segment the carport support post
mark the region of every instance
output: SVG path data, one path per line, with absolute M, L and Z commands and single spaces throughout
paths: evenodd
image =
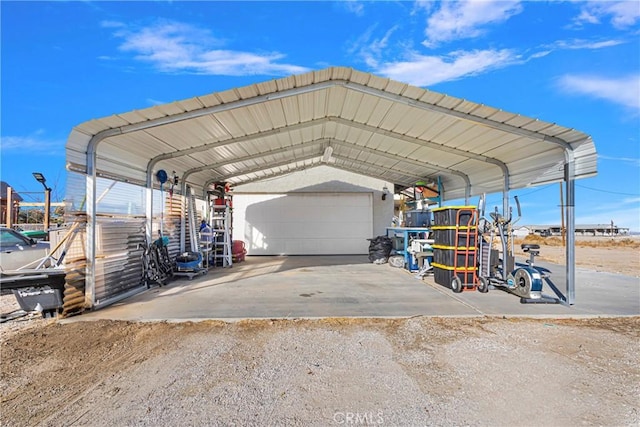
M 186 199 L 186 176 L 183 176 L 183 180 L 181 184 L 181 193 L 182 197 L 180 225 L 180 251 L 181 253 L 186 251 L 186 219 L 187 205 L 188 201 Z
M 86 308 L 92 308 L 95 304 L 95 294 L 96 272 L 95 260 L 96 258 L 96 231 L 97 227 L 96 220 L 96 212 L 97 208 L 96 195 L 96 181 L 97 179 L 95 166 L 96 152 L 90 150 L 87 156 L 88 159 L 86 181 L 86 266 L 85 289 L 85 304 Z
M 571 305 L 574 304 L 575 298 L 575 188 L 574 169 L 575 167 L 573 158 L 571 158 L 565 165 L 565 175 L 567 202 L 566 209 L 567 236 L 566 255 L 566 293 L 567 303 Z
M 503 216 L 506 218 L 508 218 L 509 212 L 509 191 L 507 190 L 506 189 L 503 193 Z
M 146 237 L 146 241 L 149 246 L 152 242 L 153 236 L 152 228 L 153 220 L 153 186 L 152 182 L 150 178 L 147 179 L 146 198 L 146 205 L 145 209 L 146 219 L 146 231 L 145 229 Z
M 503 214 L 504 218 L 508 218 L 511 219 L 510 215 L 509 214 L 509 197 L 510 181 L 508 171 L 506 171 L 504 175 L 504 179 L 503 202 Z

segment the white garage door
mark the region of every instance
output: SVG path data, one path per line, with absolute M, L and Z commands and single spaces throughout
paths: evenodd
M 372 237 L 372 193 L 291 193 L 287 194 L 235 194 L 233 200 L 233 239 L 245 241 L 248 255 L 311 255 L 346 254 L 367 254 L 369 244 L 367 239 Z

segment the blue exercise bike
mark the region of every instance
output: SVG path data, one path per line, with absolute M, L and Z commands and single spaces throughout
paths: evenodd
M 515 199 L 519 216 L 513 221 L 512 208 L 510 208 L 508 216 L 501 215 L 496 207 L 494 212 L 489 213 L 491 220 L 486 219 L 483 212 L 484 198 L 480 200 L 480 219 L 478 223 L 479 244 L 478 287 L 479 292 L 487 292 L 491 288 L 499 288 L 520 297 L 522 303 L 561 303 L 557 298 L 548 297 L 542 294 L 543 280 L 548 277 L 535 268 L 535 257 L 539 255 L 540 245 L 522 243 L 521 248 L 529 257 L 526 261 L 526 266 L 516 266 L 515 262 L 513 234 L 512 227 L 521 217 L 521 209 L 517 195 Z M 494 245 L 499 247 L 502 249 L 494 249 Z

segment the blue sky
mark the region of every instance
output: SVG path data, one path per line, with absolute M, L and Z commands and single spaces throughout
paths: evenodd
M 30 174 L 38 170 L 46 176 L 56 201 L 64 198 L 66 139 L 74 126 L 88 120 L 330 66 L 346 66 L 583 131 L 593 137 L 598 153 L 598 177 L 576 181 L 577 223 L 614 223 L 640 232 L 640 1 L 572 2 L 485 1 L 463 2 L 360 2 L 17 2 L 1 1 L 1 178 L 30 199 L 41 199 L 42 187 Z M 560 224 L 559 184 L 511 192 L 519 195 L 523 208 L 522 224 Z M 488 206 L 501 205 L 501 195 L 489 195 Z

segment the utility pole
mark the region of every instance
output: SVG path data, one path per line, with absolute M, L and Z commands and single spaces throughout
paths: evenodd
M 13 206 L 13 194 L 12 188 L 8 186 L 6 190 L 6 224 L 5 224 L 7 228 L 11 228 L 13 220 L 12 217 L 14 207 Z

